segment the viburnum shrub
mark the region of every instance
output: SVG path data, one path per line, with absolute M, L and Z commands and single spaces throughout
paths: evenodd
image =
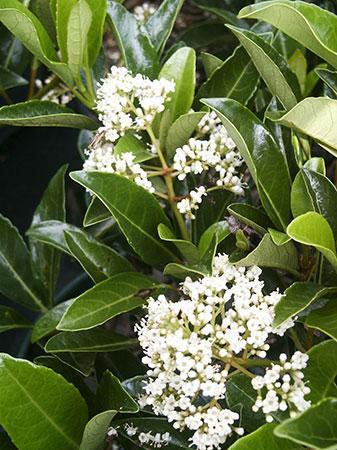
M 35 212 L 25 241 L 8 219 L 0 215 L 0 291 L 8 300 L 0 306 L 0 331 L 27 329 L 19 358 L 0 353 L 0 448 L 26 450 L 89 450 L 149 448 L 220 450 L 331 450 L 337 448 L 337 252 L 337 165 L 337 22 L 332 1 L 319 6 L 308 2 L 285 0 L 261 1 L 251 5 L 244 1 L 168 0 L 152 4 L 139 2 L 132 11 L 118 1 L 96 0 L 0 0 L 0 18 L 8 53 L 0 69 L 1 95 L 9 104 L 0 108 L 0 125 L 73 127 L 80 129 L 79 147 L 83 160 L 82 170 L 69 173 L 72 180 L 82 186 L 83 228 L 65 222 L 65 165 L 56 172 Z M 32 66 L 27 101 L 12 104 L 10 89 L 27 84 L 22 72 L 15 72 L 13 62 L 15 51 Z M 61 253 L 82 266 L 84 272 L 67 286 L 57 285 Z

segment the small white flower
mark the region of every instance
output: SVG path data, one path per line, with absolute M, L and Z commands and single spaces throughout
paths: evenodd
M 136 6 L 133 11 L 136 17 L 139 22 L 144 23 L 156 12 L 156 9 L 154 5 L 150 3 L 146 2 L 142 3 L 144 4 L 138 5 Z
M 183 199 L 177 203 L 177 207 L 181 214 L 183 214 L 187 217 L 191 219 L 195 219 L 195 216 L 193 212 L 199 209 L 199 206 L 202 202 L 202 198 L 203 196 L 207 196 L 207 194 L 206 190 L 204 186 L 201 186 L 193 190 L 189 193 L 189 196 Z

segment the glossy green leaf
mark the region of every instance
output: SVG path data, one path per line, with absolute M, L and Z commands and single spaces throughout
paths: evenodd
M 97 129 L 99 124 L 95 121 L 84 115 L 75 113 L 68 108 L 49 101 L 32 100 L 25 102 L 12 105 L 0 107 L 0 125 L 22 126 L 33 127 L 53 127 L 78 128 Z
M 267 230 L 271 225 L 271 223 L 266 215 L 262 209 L 253 206 L 248 204 L 240 203 L 234 203 L 228 206 L 228 212 L 238 220 L 243 223 L 247 225 L 261 234 L 266 234 Z
M 337 67 L 337 51 L 334 31 L 337 26 L 337 17 L 330 12 L 315 5 L 300 1 L 282 0 L 273 0 L 249 6 L 242 9 L 239 14 L 239 18 L 246 18 L 263 20 L 273 25 L 303 45 L 335 67 Z
M 3 91 L 14 87 L 23 86 L 28 84 L 28 81 L 19 75 L 15 73 L 4 67 L 0 66 L 0 91 Z
M 60 322 L 57 328 L 60 330 L 72 331 L 89 329 L 97 326 L 118 315 L 141 306 L 145 302 L 146 296 L 140 295 L 142 290 L 146 291 L 155 287 L 155 283 L 147 277 L 139 273 L 127 272 L 128 273 L 117 274 L 93 287 L 76 298 L 74 302 L 65 313 Z
M 47 311 L 39 294 L 39 290 L 33 275 L 31 267 L 30 255 L 26 245 L 16 229 L 9 220 L 0 215 L 0 292 L 7 297 L 15 301 L 25 307 L 35 310 Z
M 301 95 L 300 91 L 300 87 L 296 77 L 287 64 L 283 57 L 267 42 L 255 33 L 251 31 L 240 29 L 232 26 L 228 26 L 238 39 L 249 55 L 258 71 L 272 94 L 277 97 L 286 109 L 290 109 L 295 106 Z
M 159 54 L 162 52 L 174 26 L 177 16 L 185 0 L 163 0 L 157 10 L 150 17 L 146 23 L 145 26 L 150 38 L 152 43 L 156 50 Z
M 31 226 L 37 225 L 43 221 L 53 219 L 63 221 L 65 220 L 65 184 L 64 179 L 67 165 L 63 165 L 57 172 L 51 180 L 48 185 L 39 204 L 34 212 Z M 31 254 L 34 271 L 42 282 L 49 304 L 52 304 L 55 286 L 59 272 L 60 254 L 53 248 L 30 239 Z
M 114 153 L 117 157 L 126 152 L 131 152 L 135 157 L 133 161 L 136 163 L 140 163 L 151 159 L 155 156 L 149 152 L 145 144 L 139 139 L 135 136 L 129 133 L 127 133 L 120 138 L 115 146 Z
M 47 244 L 66 253 L 72 255 L 67 245 L 65 238 L 65 231 L 76 231 L 80 230 L 75 226 L 58 220 L 49 220 L 38 223 L 30 228 L 27 232 L 28 237 L 40 242 Z
M 194 0 L 193 3 L 197 4 L 200 8 L 209 13 L 213 14 L 223 21 L 224 23 L 228 23 L 237 26 L 243 26 L 241 27 L 248 26 L 244 20 L 239 20 L 234 13 L 230 11 L 230 6 L 221 0 Z
M 68 50 L 67 46 L 68 40 L 68 27 L 69 17 L 72 9 L 76 4 L 79 0 L 52 0 L 55 5 L 51 6 L 51 11 L 55 11 L 55 19 L 57 35 L 57 40 L 61 55 L 64 62 L 68 62 Z
M 257 265 L 260 267 L 270 267 L 276 269 L 285 271 L 296 274 L 298 269 L 298 258 L 297 251 L 293 243 L 289 242 L 281 246 L 276 245 L 271 238 L 269 234 L 265 234 L 257 247 L 244 258 L 235 263 L 240 266 L 248 266 Z
M 286 228 L 290 213 L 290 186 L 287 165 L 283 155 L 270 133 L 254 114 L 236 101 L 231 99 L 209 99 L 201 101 L 211 107 L 218 115 L 227 129 L 238 148 L 248 167 L 258 189 L 261 201 L 265 210 L 277 228 L 283 230 Z
M 274 430 L 277 424 L 267 424 L 250 434 L 239 439 L 239 440 L 229 447 L 229 450 L 250 450 L 254 449 L 259 450 L 300 450 L 300 446 L 290 441 L 274 436 Z
M 205 114 L 205 112 L 192 112 L 185 114 L 181 115 L 172 125 L 169 129 L 167 136 L 166 143 L 166 147 L 167 155 L 168 159 L 172 160 L 177 148 L 181 147 L 188 142 L 188 139 L 192 136 L 196 129 L 198 124 Z
M 192 242 L 185 240 L 178 239 L 170 228 L 163 224 L 158 225 L 158 234 L 161 239 L 165 241 L 172 242 L 177 248 L 181 254 L 184 260 L 189 264 L 195 264 L 199 261 L 200 257 L 199 250 Z
M 121 256 L 113 249 L 101 243 L 88 234 L 87 234 L 80 230 L 75 231 L 65 231 L 65 239 L 68 247 L 72 255 L 76 258 L 83 268 L 91 277 L 96 283 L 104 280 L 108 277 L 123 272 L 130 272 L 134 270 L 132 266 L 127 259 Z
M 313 311 L 307 316 L 305 323 L 308 327 L 314 328 L 319 330 L 326 334 L 332 338 L 337 342 L 337 303 L 334 299 L 321 308 Z
M 91 201 L 86 212 L 83 222 L 83 226 L 86 227 L 102 222 L 110 218 L 111 218 L 111 214 L 104 204 L 95 196 L 93 196 Z
M 318 249 L 328 260 L 337 271 L 337 260 L 335 242 L 332 230 L 329 224 L 325 218 L 316 212 L 309 212 L 294 219 L 289 225 L 287 229 L 287 234 L 294 240 L 303 244 L 310 245 Z
M 274 432 L 279 437 L 289 439 L 299 444 L 304 445 L 316 450 L 335 450 L 337 447 L 337 399 L 326 399 L 314 406 L 313 406 L 294 419 L 289 419 L 277 426 Z
M 93 369 L 95 362 L 96 356 L 96 352 L 87 352 L 76 353 L 66 352 L 58 352 L 55 354 L 56 358 L 66 365 L 80 374 L 86 377 L 92 374 Z
M 291 239 L 287 234 L 271 228 L 268 228 L 268 232 L 274 244 L 278 245 L 276 246 L 281 246 L 289 242 Z
M 80 80 L 81 78 L 80 72 L 83 67 L 88 67 L 88 53 L 87 49 L 88 43 L 88 35 L 90 27 L 92 23 L 92 12 L 86 0 L 78 0 L 73 6 L 69 14 L 67 25 L 67 58 L 68 66 L 75 80 Z
M 115 38 L 122 54 L 125 66 L 134 74 L 141 73 L 152 78 L 157 76 L 159 69 L 159 65 L 158 56 L 156 51 L 143 27 L 139 23 L 134 15 L 126 10 L 126 8 L 116 2 L 110 2 L 108 9 L 108 17 L 114 33 Z
M 278 327 L 290 318 L 297 315 L 313 303 L 321 298 L 337 292 L 337 288 L 332 288 L 326 287 L 310 282 L 295 282 L 285 290 L 284 295 L 275 307 L 275 313 L 274 326 Z
M 95 63 L 101 50 L 103 39 L 104 26 L 106 17 L 108 4 L 107 0 L 86 0 L 91 10 L 92 16 L 92 20 L 90 29 L 89 29 L 87 45 L 88 59 L 89 67 L 92 67 Z
M 53 72 L 54 72 L 69 85 L 73 85 L 73 80 L 69 69 L 66 64 L 60 62 L 51 40 L 48 34 L 41 23 L 31 11 L 23 4 L 18 0 L 0 0 L 0 21 L 22 42 L 24 46 Z
M 72 172 L 71 177 L 78 182 L 93 192 L 108 208 L 133 248 L 142 258 L 145 262 L 155 265 L 161 265 L 166 262 L 176 260 L 176 257 L 164 243 L 160 241 L 157 232 L 157 228 L 160 223 L 171 226 L 161 207 L 155 198 L 141 187 L 126 178 L 116 174 L 92 172 L 85 172 Z M 150 209 L 151 214 L 147 214 Z
M 104 450 L 106 442 L 106 438 L 108 429 L 112 420 L 117 412 L 108 410 L 100 413 L 91 418 L 87 424 L 84 431 L 82 440 L 80 450 Z
M 73 303 L 74 299 L 69 300 L 64 302 L 56 306 L 50 310 L 45 314 L 38 319 L 35 324 L 33 330 L 31 338 L 31 342 L 34 343 L 43 338 L 51 334 L 55 331 L 57 326 L 65 312 L 70 306 Z
M 335 237 L 337 237 L 337 213 L 336 209 L 337 197 L 337 190 L 333 183 L 325 176 L 321 173 L 303 168 L 296 177 L 292 186 L 291 197 L 292 214 L 296 217 L 309 211 L 315 211 L 321 214 L 328 222 L 334 233 Z
M 14 309 L 4 306 L 0 305 L 0 333 L 13 329 L 24 328 L 31 328 L 32 326 L 31 322 Z
M 323 68 L 317 68 L 315 71 L 316 73 L 333 92 L 337 95 L 337 72 L 329 69 Z
M 204 255 L 211 243 L 212 238 L 216 234 L 218 238 L 218 244 L 220 244 L 226 237 L 230 235 L 231 231 L 227 221 L 221 221 L 213 224 L 203 233 L 201 237 L 198 245 L 201 255 Z
M 116 351 L 128 348 L 137 344 L 137 340 L 123 336 L 101 328 L 96 328 L 98 329 L 75 332 L 62 332 L 50 338 L 45 347 L 46 352 L 50 353 L 69 352 L 79 353 L 94 352 L 109 352 Z
M 336 117 L 337 111 L 337 100 L 334 100 L 327 97 L 321 97 L 317 98 L 309 97 L 299 103 L 287 113 L 275 118 L 277 122 L 293 129 L 298 132 L 308 135 L 314 139 L 328 151 L 335 156 L 337 155 L 337 131 L 334 125 L 334 117 Z
M 259 75 L 250 57 L 244 48 L 240 46 L 236 48 L 233 54 L 227 59 L 215 70 L 213 72 L 210 77 L 200 88 L 197 95 L 197 98 L 224 97 L 231 98 L 238 101 L 243 104 L 246 104 L 252 96 L 256 90 L 259 79 Z
M 214 71 L 221 66 L 223 62 L 221 59 L 210 53 L 205 52 L 201 52 L 201 57 L 205 72 L 207 79 L 210 78 Z
M 196 65 L 196 55 L 194 50 L 188 47 L 184 47 L 177 50 L 165 63 L 160 72 L 159 77 L 175 81 L 175 90 L 168 104 L 168 109 L 170 112 L 171 121 L 173 122 L 182 115 L 188 113 L 191 107 L 194 97 Z
M 309 358 L 307 366 L 304 370 L 304 379 L 308 384 L 311 391 L 305 398 L 314 404 L 322 400 L 329 395 L 329 389 L 334 383 L 335 378 L 337 374 L 337 343 L 333 340 L 328 340 L 316 345 L 309 350 L 308 354 Z
M 15 359 L 2 353 L 0 359 L 0 383 L 4 388 L 0 390 L 1 407 L 0 412 L 0 422 L 10 436 L 14 444 L 19 448 L 27 450 L 43 450 L 78 449 L 81 438 L 87 419 L 87 406 L 75 387 L 50 369 L 36 365 L 24 360 Z
M 56 43 L 56 29 L 54 20 L 52 14 L 50 0 L 31 0 L 29 4 L 30 9 L 41 22 L 44 27 L 49 35 L 53 43 Z
M 164 275 L 169 275 L 181 280 L 183 280 L 187 277 L 189 277 L 193 279 L 204 277 L 205 273 L 199 268 L 188 267 L 181 264 L 174 263 L 170 263 L 165 267 L 164 271 Z
M 304 94 L 306 88 L 307 74 L 307 61 L 300 49 L 296 49 L 290 59 L 289 57 L 288 63 L 291 70 L 296 76 L 299 84 L 301 92 Z

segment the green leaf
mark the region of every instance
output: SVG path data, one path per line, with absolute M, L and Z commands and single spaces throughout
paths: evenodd
M 337 17 L 328 11 L 317 6 L 300 1 L 282 0 L 275 0 L 263 2 L 243 8 L 240 12 L 238 17 L 242 18 L 257 19 L 265 21 L 273 25 L 300 43 L 335 67 L 337 67 L 337 51 L 334 31 L 337 26 Z
M 0 354 L 0 384 L 7 387 L 0 390 L 1 407 L 0 412 L 0 422 L 10 436 L 14 444 L 19 448 L 27 450 L 41 450 L 78 449 L 85 424 L 87 420 L 87 406 L 76 388 L 50 369 L 41 366 L 37 366 L 27 361 L 16 359 L 4 354 Z
M 83 226 L 86 227 L 102 222 L 112 217 L 109 211 L 103 203 L 95 196 L 93 196 L 91 201 L 86 212 L 83 222 Z
M 300 86 L 301 92 L 302 93 L 304 94 L 306 88 L 307 74 L 307 61 L 300 49 L 296 49 L 295 51 L 289 60 L 288 63 L 291 70 L 296 76 Z
M 114 149 L 114 155 L 119 156 L 124 153 L 131 152 L 135 156 L 134 161 L 136 163 L 140 163 L 151 159 L 155 156 L 150 153 L 147 149 L 146 145 L 139 139 L 135 136 L 130 133 L 127 133 L 119 139 Z
M 71 9 L 67 24 L 67 44 L 68 66 L 75 80 L 80 80 L 80 72 L 83 67 L 88 67 L 87 39 L 89 30 L 92 23 L 92 12 L 86 0 L 78 0 Z
M 48 33 L 53 43 L 56 43 L 56 32 L 55 23 L 52 14 L 50 0 L 31 0 L 29 4 L 30 9 L 41 22 L 44 27 Z
M 295 442 L 309 447 L 313 449 L 322 450 L 335 450 L 337 447 L 337 399 L 326 399 L 314 406 L 313 406 L 294 419 L 289 419 L 277 426 L 274 432 L 279 437 L 289 439 Z
M 303 371 L 305 380 L 310 388 L 311 391 L 305 398 L 314 404 L 322 400 L 329 395 L 328 394 L 329 388 L 334 384 L 334 380 L 337 374 L 337 343 L 332 340 L 328 340 L 316 345 L 310 349 L 308 353 L 309 359 L 307 366 Z
M 69 69 L 66 64 L 60 62 L 51 40 L 47 32 L 41 23 L 30 10 L 18 0 L 0 0 L 0 20 L 23 44 L 26 48 L 53 72 L 54 72 L 67 84 L 73 86 L 73 80 Z
M 219 245 L 227 236 L 231 234 L 230 228 L 227 221 L 221 221 L 213 224 L 203 233 L 201 237 L 198 245 L 201 255 L 204 255 L 207 250 L 210 246 L 213 236 L 217 234 L 218 240 Z
M 329 224 L 325 218 L 316 212 L 309 212 L 294 219 L 289 225 L 287 229 L 287 234 L 294 240 L 303 244 L 310 245 L 316 248 L 324 255 L 337 271 L 337 260 L 335 243 L 333 233 Z
M 15 310 L 11 308 L 4 306 L 0 305 L 0 333 L 13 329 L 24 328 L 31 328 L 32 326 L 31 322 Z
M 334 233 L 335 237 L 337 237 L 337 213 L 336 209 L 337 197 L 337 190 L 333 183 L 328 178 L 322 174 L 314 171 L 303 168 L 296 177 L 292 186 L 291 197 L 292 214 L 296 217 L 309 211 L 315 211 L 321 214 L 328 222 Z
M 124 272 L 130 272 L 134 270 L 132 266 L 127 259 L 121 256 L 113 249 L 101 243 L 88 234 L 80 230 L 75 231 L 65 231 L 65 239 L 68 247 L 72 255 L 76 258 L 83 268 L 91 277 L 96 283 L 100 282 L 113 275 Z
M 176 20 L 178 14 L 185 0 L 163 0 L 158 9 L 150 17 L 146 23 L 145 26 L 152 43 L 158 53 L 161 54 L 170 35 Z
M 4 67 L 0 66 L 0 91 L 4 91 L 11 88 L 16 87 L 23 86 L 28 84 L 28 81 L 19 75 L 15 73 Z
M 190 241 L 178 239 L 170 228 L 163 224 L 158 225 L 158 233 L 160 238 L 165 241 L 172 242 L 177 248 L 181 254 L 184 260 L 189 264 L 197 264 L 200 258 L 199 251 L 197 247 Z
M 181 147 L 188 142 L 188 140 L 196 130 L 198 124 L 205 114 L 205 112 L 193 112 L 181 115 L 172 125 L 169 129 L 167 136 L 166 142 L 166 146 L 167 156 L 169 160 L 173 159 L 176 149 Z
M 159 74 L 159 78 L 163 78 L 175 81 L 175 90 L 171 97 L 167 107 L 170 112 L 171 120 L 173 122 L 182 115 L 188 113 L 192 105 L 194 96 L 196 64 L 196 55 L 194 50 L 188 47 L 184 47 L 179 49 L 166 61 Z
M 101 412 L 93 417 L 87 424 L 84 432 L 80 450 L 103 450 L 106 440 L 107 431 L 111 421 L 117 413 L 138 413 L 138 405 L 123 388 L 119 380 L 112 373 L 107 370 L 103 375 L 96 393 L 96 406 Z
M 76 4 L 79 0 L 52 0 L 55 4 L 53 9 L 51 6 L 51 11 L 55 10 L 55 19 L 57 34 L 57 39 L 63 62 L 68 62 L 68 50 L 67 46 L 68 40 L 68 27 L 69 17 L 72 9 Z
M 35 324 L 33 330 L 31 338 L 31 342 L 35 343 L 41 339 L 51 334 L 55 331 L 57 326 L 65 312 L 70 306 L 74 302 L 74 298 L 64 302 L 56 306 L 50 310 L 45 314 L 38 319 Z
M 337 100 L 334 100 L 327 97 L 321 97 L 317 98 L 309 97 L 299 103 L 292 109 L 288 112 L 274 119 L 279 123 L 295 130 L 296 131 L 309 136 L 314 139 L 328 151 L 337 157 L 337 131 L 334 125 L 334 117 L 336 117 L 337 111 Z
M 262 235 L 266 233 L 271 224 L 268 218 L 262 209 L 256 207 L 248 204 L 240 203 L 234 203 L 229 205 L 227 209 L 229 213 L 237 219 L 250 227 L 255 230 Z
M 281 246 L 275 245 L 269 234 L 265 234 L 257 247 L 244 258 L 238 261 L 235 265 L 242 266 L 248 266 L 257 265 L 260 267 L 269 267 L 280 270 L 286 271 L 290 273 L 297 274 L 298 266 L 298 258 L 297 251 L 293 243 L 289 242 Z
M 229 447 L 229 450 L 250 450 L 254 449 L 259 450 L 300 450 L 301 447 L 287 440 L 279 438 L 274 435 L 274 430 L 277 424 L 267 424 L 250 434 L 239 439 L 239 440 Z
M 316 74 L 324 81 L 324 82 L 335 94 L 337 97 L 337 72 L 329 69 L 323 68 L 319 68 L 315 69 Z
M 71 255 L 71 253 L 67 245 L 65 238 L 65 231 L 75 231 L 79 230 L 76 226 L 63 222 L 56 220 L 48 220 L 38 223 L 30 228 L 27 232 L 28 237 L 40 242 L 47 244 L 68 254 Z
M 86 0 L 91 10 L 92 16 L 92 20 L 88 35 L 87 43 L 88 59 L 89 67 L 92 67 L 95 63 L 98 57 L 102 47 L 103 39 L 104 26 L 106 17 L 108 4 L 107 0 Z
M 93 287 L 76 298 L 74 302 L 65 313 L 57 327 L 60 330 L 73 331 L 89 329 L 104 323 L 113 317 L 141 306 L 145 301 L 146 296 L 140 295 L 141 291 L 151 289 L 155 287 L 155 283 L 147 277 L 139 273 L 130 272 L 115 275 Z
M 55 356 L 58 359 L 67 366 L 74 370 L 80 374 L 86 377 L 92 374 L 94 363 L 95 365 L 96 353 L 94 352 L 73 353 L 61 352 L 57 352 Z
M 139 23 L 134 15 L 126 10 L 126 8 L 116 2 L 110 2 L 108 9 L 108 16 L 116 40 L 122 54 L 125 66 L 134 74 L 140 73 L 153 78 L 157 76 L 159 71 L 159 61 L 157 53 L 150 40 L 144 28 Z
M 297 100 L 301 97 L 300 87 L 296 77 L 289 67 L 287 63 L 281 55 L 267 42 L 255 33 L 251 31 L 241 29 L 231 26 L 227 26 L 235 35 L 246 50 L 259 73 L 265 82 L 270 92 L 277 97 L 286 109 L 290 109 L 297 104 Z
M 308 327 L 317 329 L 321 331 L 332 338 L 337 342 L 337 305 L 335 299 L 331 300 L 331 301 L 321 308 L 313 311 L 307 316 L 305 323 Z
M 188 276 L 192 278 L 193 279 L 204 277 L 205 273 L 198 267 L 196 268 L 184 266 L 185 265 L 174 263 L 170 263 L 165 267 L 164 271 L 164 275 L 169 275 L 181 280 L 183 280 Z
M 7 297 L 15 301 L 25 307 L 35 310 L 47 311 L 39 295 L 39 290 L 36 284 L 31 267 L 30 254 L 24 242 L 17 229 L 13 226 L 9 220 L 0 215 L 0 292 Z
M 67 165 L 63 165 L 57 172 L 51 180 L 48 185 L 39 204 L 34 212 L 31 227 L 40 223 L 43 221 L 53 219 L 63 221 L 65 220 L 65 184 L 64 179 L 67 168 Z M 49 304 L 53 303 L 54 290 L 58 275 L 60 262 L 60 255 L 55 249 L 30 239 L 30 243 L 32 262 L 34 272 L 42 282 Z
M 233 99 L 208 99 L 201 102 L 211 107 L 218 115 L 227 129 L 238 148 L 248 167 L 258 189 L 261 201 L 268 215 L 278 229 L 285 230 L 288 223 L 290 212 L 290 186 L 287 165 L 283 155 L 270 133 L 267 129 L 253 113 Z
M 222 65 L 223 61 L 219 58 L 214 55 L 211 54 L 206 52 L 201 52 L 201 57 L 205 72 L 207 79 L 210 78 L 214 71 Z
M 309 282 L 295 282 L 285 290 L 284 295 L 275 307 L 275 312 L 274 327 L 278 327 L 290 318 L 299 314 L 309 306 L 321 298 L 337 292 L 337 288 L 330 288 Z
M 22 126 L 33 127 L 53 127 L 76 128 L 85 128 L 94 130 L 98 128 L 98 123 L 95 121 L 84 115 L 75 113 L 68 108 L 49 101 L 31 100 L 29 101 L 7 106 L 0 107 L 0 125 Z
M 230 6 L 225 3 L 221 0 L 211 0 L 213 1 L 205 0 L 195 0 L 192 2 L 196 4 L 203 10 L 215 15 L 220 19 L 224 21 L 224 23 L 229 23 L 233 25 L 238 26 L 247 27 L 246 22 L 237 18 L 236 15 L 229 10 Z
M 72 352 L 76 353 L 99 352 L 109 352 L 121 350 L 137 344 L 137 340 L 123 336 L 101 328 L 95 328 L 97 329 L 74 332 L 62 332 L 50 338 L 46 344 L 45 349 L 48 353 Z
M 169 261 L 173 261 L 177 259 L 175 255 L 158 239 L 157 228 L 160 223 L 170 226 L 169 220 L 165 215 L 161 207 L 155 198 L 141 187 L 126 178 L 116 174 L 80 171 L 71 173 L 71 177 L 76 181 L 93 192 L 108 208 L 126 237 L 129 243 L 145 262 L 155 265 L 161 265 Z M 149 210 L 152 214 L 147 214 Z
M 268 231 L 272 240 L 275 245 L 280 246 L 281 246 L 289 242 L 291 239 L 288 235 L 284 233 L 277 230 L 271 229 L 273 228 L 268 228 Z
M 236 48 L 233 54 L 220 65 L 217 69 L 213 71 L 210 77 L 200 88 L 197 94 L 197 99 L 215 97 L 224 97 L 231 98 L 238 101 L 243 104 L 246 104 L 252 96 L 256 90 L 259 79 L 259 75 L 251 59 L 245 49 L 241 46 Z

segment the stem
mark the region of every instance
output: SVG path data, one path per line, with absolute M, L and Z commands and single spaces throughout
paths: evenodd
M 254 375 L 242 366 L 235 361 L 233 359 L 231 362 L 231 366 L 234 367 L 246 375 L 251 378 L 255 378 L 255 375 Z
M 313 345 L 314 339 L 314 330 L 313 328 L 309 328 L 307 331 L 306 348 L 306 349 L 301 350 L 305 352 L 311 349 Z
M 86 78 L 86 84 L 88 88 L 89 94 L 91 99 L 94 100 L 95 98 L 95 93 L 93 87 L 93 83 L 91 71 L 87 65 L 84 70 Z
M 302 344 L 295 330 L 293 328 L 289 330 L 290 336 L 294 343 L 296 348 L 302 352 L 306 353 L 306 350 Z
M 34 91 L 36 78 L 38 66 L 38 61 L 36 57 L 34 57 L 33 60 L 31 68 L 31 75 L 29 85 L 29 87 L 27 99 L 30 100 L 34 95 Z
M 13 102 L 11 98 L 5 90 L 4 90 L 0 92 L 0 95 L 3 97 L 7 104 L 13 104 Z

